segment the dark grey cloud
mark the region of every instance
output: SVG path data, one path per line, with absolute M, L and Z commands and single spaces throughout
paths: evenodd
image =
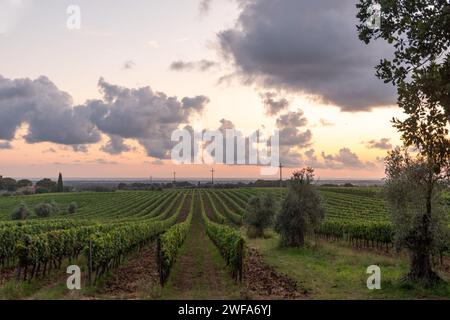
M 277 120 L 276 123 L 279 128 L 294 127 L 298 127 L 305 126 L 308 122 L 302 110 L 299 110 L 295 112 L 289 112 L 280 116 Z
M 374 167 L 374 164 L 370 162 L 364 162 L 360 160 L 357 154 L 353 152 L 348 148 L 341 148 L 337 154 L 333 155 L 329 154 L 325 154 L 325 152 L 321 152 L 323 160 L 324 159 L 326 168 L 334 168 L 338 169 L 343 168 L 359 169 L 370 168 Z
M 181 60 L 173 62 L 170 66 L 171 71 L 189 71 L 196 70 L 204 72 L 208 71 L 218 66 L 216 62 L 204 59 L 197 61 L 191 61 L 187 62 Z
M 367 147 L 371 149 L 372 149 L 391 150 L 393 147 L 391 143 L 389 138 L 383 138 L 379 140 L 371 140 L 366 143 Z
M 72 145 L 72 149 L 74 152 L 87 153 L 88 151 L 88 147 L 87 145 L 79 144 L 77 145 Z
M 172 147 L 171 134 L 182 124 L 188 123 L 190 116 L 201 112 L 209 100 L 206 96 L 186 97 L 180 101 L 175 97 L 170 97 L 161 92 L 154 92 L 149 86 L 136 89 L 131 89 L 110 84 L 101 78 L 98 85 L 103 95 L 103 100 L 88 101 L 87 107 L 91 112 L 91 121 L 104 133 L 124 138 L 135 139 L 146 149 L 148 155 L 156 158 L 165 159 L 170 158 L 170 151 Z
M 192 62 L 185 62 L 180 60 L 174 62 L 170 65 L 170 69 L 174 71 L 181 71 L 188 70 L 192 70 L 195 68 L 195 64 Z
M 280 162 L 286 166 L 297 166 L 301 164 L 301 154 L 299 150 L 310 146 L 312 142 L 312 132 L 304 127 L 308 124 L 308 122 L 302 110 L 299 109 L 295 112 L 288 112 L 279 116 L 276 122 L 277 127 L 279 131 L 280 141 Z
M 309 166 L 318 169 L 333 169 L 337 170 L 344 169 L 353 169 L 357 170 L 364 169 L 373 169 L 375 166 L 375 164 L 371 162 L 364 162 L 360 159 L 358 155 L 353 152 L 348 148 L 341 148 L 338 153 L 334 155 L 326 154 L 323 151 L 321 154 L 321 159 L 319 160 L 314 149 L 311 149 L 305 152 L 302 162 L 302 166 Z
M 8 150 L 13 148 L 10 142 L 8 141 L 3 141 L 5 142 L 0 142 L 0 150 Z
M 28 124 L 28 131 L 24 137 L 27 143 L 51 142 L 71 147 L 75 152 L 88 152 L 88 145 L 101 141 L 101 132 L 113 138 L 104 148 L 109 151 L 117 151 L 125 148 L 121 143 L 121 139 L 129 138 L 137 140 L 146 150 L 149 156 L 160 158 L 169 158 L 171 146 L 171 133 L 181 125 L 187 123 L 191 115 L 202 112 L 209 100 L 206 96 L 186 97 L 180 100 L 176 97 L 172 97 L 160 92 L 155 92 L 149 87 L 131 89 L 108 83 L 102 77 L 98 83 L 99 88 L 104 97 L 100 100 L 89 100 L 84 105 L 74 106 L 70 95 L 60 90 L 46 77 L 41 77 L 35 80 L 25 79 L 10 80 L 0 76 L 0 139 L 10 141 L 14 138 L 19 127 L 23 124 Z
M 41 77 L 35 80 L 25 79 L 19 79 L 11 80 L 0 76 L 0 139 L 9 140 L 13 139 L 18 128 L 26 122 L 29 126 L 28 131 L 24 138 L 29 143 L 35 143 L 47 141 L 67 145 L 73 145 L 95 143 L 100 140 L 100 134 L 96 127 L 89 121 L 85 121 L 89 116 L 89 110 L 81 106 L 72 107 L 72 100 L 71 96 L 60 90 L 46 77 Z
M 223 135 L 224 134 L 225 134 L 227 129 L 235 129 L 235 125 L 234 124 L 231 120 L 228 120 L 224 118 L 220 120 L 220 124 L 219 131 L 221 131 Z
M 288 108 L 289 107 L 289 103 L 287 99 L 283 98 L 277 98 L 277 94 L 273 92 L 267 92 L 260 94 L 260 95 L 263 101 L 264 106 L 266 110 L 266 114 L 272 116 L 276 115 L 280 112 Z
M 202 112 L 204 108 L 210 101 L 208 97 L 204 96 L 198 96 L 194 97 L 186 97 L 182 98 L 183 108 L 188 109 L 192 109 L 198 112 Z
M 109 140 L 105 145 L 101 147 L 101 150 L 106 153 L 113 155 L 117 155 L 126 152 L 130 151 L 132 148 L 124 143 L 124 139 L 119 136 L 113 135 L 111 135 Z
M 358 39 L 356 29 L 356 0 L 341 0 L 337 1 L 323 0 L 240 0 L 242 10 L 235 27 L 219 32 L 218 37 L 221 51 L 224 57 L 235 65 L 237 72 L 245 83 L 256 83 L 264 87 L 281 88 L 299 93 L 305 93 L 320 96 L 324 102 L 336 104 L 346 111 L 364 111 L 376 106 L 395 104 L 395 91 L 393 87 L 384 83 L 376 78 L 374 66 L 378 63 L 380 58 L 390 55 L 391 50 L 387 44 L 377 42 L 367 46 Z

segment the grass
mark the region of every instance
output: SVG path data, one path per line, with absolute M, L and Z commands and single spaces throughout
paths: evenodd
M 323 242 L 318 242 L 303 248 L 279 248 L 279 239 L 273 234 L 270 238 L 248 240 L 249 245 L 259 250 L 263 255 L 266 261 L 278 271 L 285 273 L 298 282 L 299 290 L 305 293 L 307 299 L 443 299 L 450 299 L 450 284 L 443 284 L 433 289 L 418 285 L 403 284 L 399 279 L 408 271 L 408 264 L 404 257 L 396 257 L 375 252 L 358 250 L 339 244 Z M 381 269 L 381 290 L 369 290 L 365 284 L 369 276 L 366 271 L 369 265 L 378 265 Z M 448 273 L 446 280 L 450 280 Z

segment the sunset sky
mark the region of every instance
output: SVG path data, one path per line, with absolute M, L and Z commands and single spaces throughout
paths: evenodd
M 343 178 L 376 179 L 384 177 L 383 158 L 389 149 L 401 142 L 389 120 L 403 115 L 395 104 L 395 89 L 375 78 L 375 66 L 381 58 L 392 54 L 389 46 L 381 42 L 367 46 L 357 39 L 356 0 L 130 0 L 0 0 L 0 175 L 33 178 L 56 176 L 58 172 L 72 178 L 170 178 L 174 169 L 180 178 L 209 177 L 210 165 L 176 166 L 170 159 L 170 132 L 188 125 L 202 129 L 216 129 L 231 126 L 247 134 L 259 129 L 281 130 L 281 161 L 291 169 L 312 165 L 321 179 Z M 215 165 L 216 177 L 221 178 L 260 178 L 258 167 Z M 70 30 L 67 26 L 69 5 L 77 5 L 81 11 L 81 29 Z

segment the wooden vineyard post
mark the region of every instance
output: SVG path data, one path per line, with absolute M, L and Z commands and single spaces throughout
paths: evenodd
M 88 264 L 88 283 L 90 287 L 92 284 L 92 268 L 93 270 L 92 261 L 92 241 L 90 238 L 89 243 L 89 247 Z

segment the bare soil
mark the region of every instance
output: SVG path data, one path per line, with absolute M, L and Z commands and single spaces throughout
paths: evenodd
M 276 271 L 271 266 L 264 262 L 263 258 L 256 249 L 251 248 L 247 248 L 244 263 L 244 283 L 249 295 L 254 298 L 259 299 L 298 299 L 303 296 L 298 291 L 296 282 L 287 276 Z
M 156 251 L 156 245 L 153 243 L 148 246 L 138 253 L 136 257 L 132 258 L 127 262 L 118 268 L 111 277 L 106 281 L 105 285 L 100 292 L 114 299 L 137 299 L 142 298 L 142 294 L 153 287 L 159 287 L 159 275 L 157 266 Z
M 179 216 L 177 220 L 177 224 L 178 223 L 184 222 L 187 218 L 189 214 L 191 206 L 192 198 L 192 194 L 188 194 L 186 197 L 184 202 Z
M 208 195 L 202 194 L 203 203 L 205 211 L 206 214 L 209 219 L 214 222 L 217 222 L 217 219 L 212 209 Z

